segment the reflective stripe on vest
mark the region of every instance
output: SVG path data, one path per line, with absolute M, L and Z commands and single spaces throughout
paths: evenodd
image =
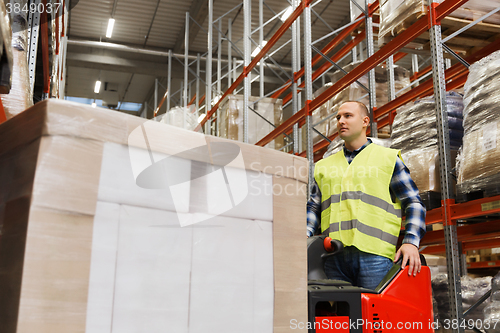
M 377 197 L 365 193 L 359 192 L 349 191 L 347 192 L 343 192 L 342 195 L 338 194 L 333 195 L 321 203 L 321 211 L 328 209 L 332 203 L 337 203 L 341 201 L 350 199 L 355 200 L 360 200 L 370 205 L 375 206 L 395 215 L 396 217 L 401 218 L 402 216 L 401 209 L 395 209 L 392 203 L 389 203 Z
M 343 242 L 345 246 L 355 246 L 362 251 L 376 254 L 393 259 L 401 225 L 401 206 L 399 201 L 393 204 L 389 187 L 399 151 L 378 146 L 372 143 L 363 149 L 353 160 L 350 165 L 346 160 L 343 150 L 317 163 L 315 169 L 315 179 L 322 193 L 321 212 L 321 223 L 322 233 Z
M 332 232 L 337 232 L 341 230 L 348 230 L 356 228 L 360 232 L 370 236 L 378 238 L 391 244 L 395 246 L 397 245 L 398 237 L 385 232 L 381 230 L 364 224 L 357 220 L 352 220 L 348 221 L 343 221 L 339 223 L 330 224 L 330 226 L 321 234 L 328 235 Z

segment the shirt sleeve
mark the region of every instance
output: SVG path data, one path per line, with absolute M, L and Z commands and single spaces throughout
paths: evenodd
M 315 180 L 312 187 L 310 198 L 307 204 L 307 236 L 309 237 L 313 236 L 316 231 L 318 227 L 321 216 L 321 193 L 318 185 Z
M 425 220 L 426 214 L 426 209 L 419 195 L 419 191 L 415 183 L 411 178 L 410 173 L 408 169 L 400 158 L 398 156 L 390 185 L 390 188 L 393 193 L 400 201 L 406 217 L 405 226 L 405 235 L 402 243 L 409 243 L 419 247 L 420 241 L 425 234 L 426 230 Z

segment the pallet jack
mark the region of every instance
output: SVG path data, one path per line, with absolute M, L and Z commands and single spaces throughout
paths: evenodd
M 434 332 L 431 280 L 429 267 L 425 266 L 425 260 L 421 255 L 422 265 L 421 272 L 414 276 L 408 276 L 408 267 L 401 269 L 401 259 L 393 266 L 375 290 L 352 286 L 349 282 L 327 279 L 324 269 L 325 259 L 342 251 L 344 245 L 339 241 L 322 235 L 308 238 L 307 242 L 308 260 L 308 326 L 309 332 L 316 333 L 337 332 L 364 333 L 409 332 Z

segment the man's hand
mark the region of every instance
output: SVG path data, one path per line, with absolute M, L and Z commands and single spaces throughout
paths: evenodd
M 417 247 L 413 244 L 405 243 L 399 249 L 396 253 L 395 258 L 395 262 L 399 259 L 401 255 L 403 256 L 402 269 L 404 269 L 409 259 L 409 266 L 408 275 L 412 275 L 416 276 L 417 273 L 420 273 L 421 269 L 421 264 L 419 252 Z

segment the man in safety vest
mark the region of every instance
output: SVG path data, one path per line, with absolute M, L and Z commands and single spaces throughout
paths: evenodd
M 307 207 L 307 237 L 313 236 L 320 223 L 321 233 L 341 241 L 344 245 L 344 251 L 328 259 L 325 264 L 325 272 L 328 278 L 347 281 L 358 286 L 375 289 L 392 266 L 392 262 L 403 256 L 403 269 L 409 261 L 409 275 L 415 275 L 422 269 L 418 251 L 419 243 L 425 232 L 425 207 L 422 203 L 418 190 L 403 162 L 399 151 L 374 144 L 365 134 L 370 121 L 367 108 L 363 103 L 350 101 L 342 104 L 337 114 L 339 136 L 344 140 L 343 150 L 316 163 L 314 173 L 315 181 Z M 396 246 L 401 226 L 402 211 L 405 211 L 406 220 L 403 244 L 396 253 Z

